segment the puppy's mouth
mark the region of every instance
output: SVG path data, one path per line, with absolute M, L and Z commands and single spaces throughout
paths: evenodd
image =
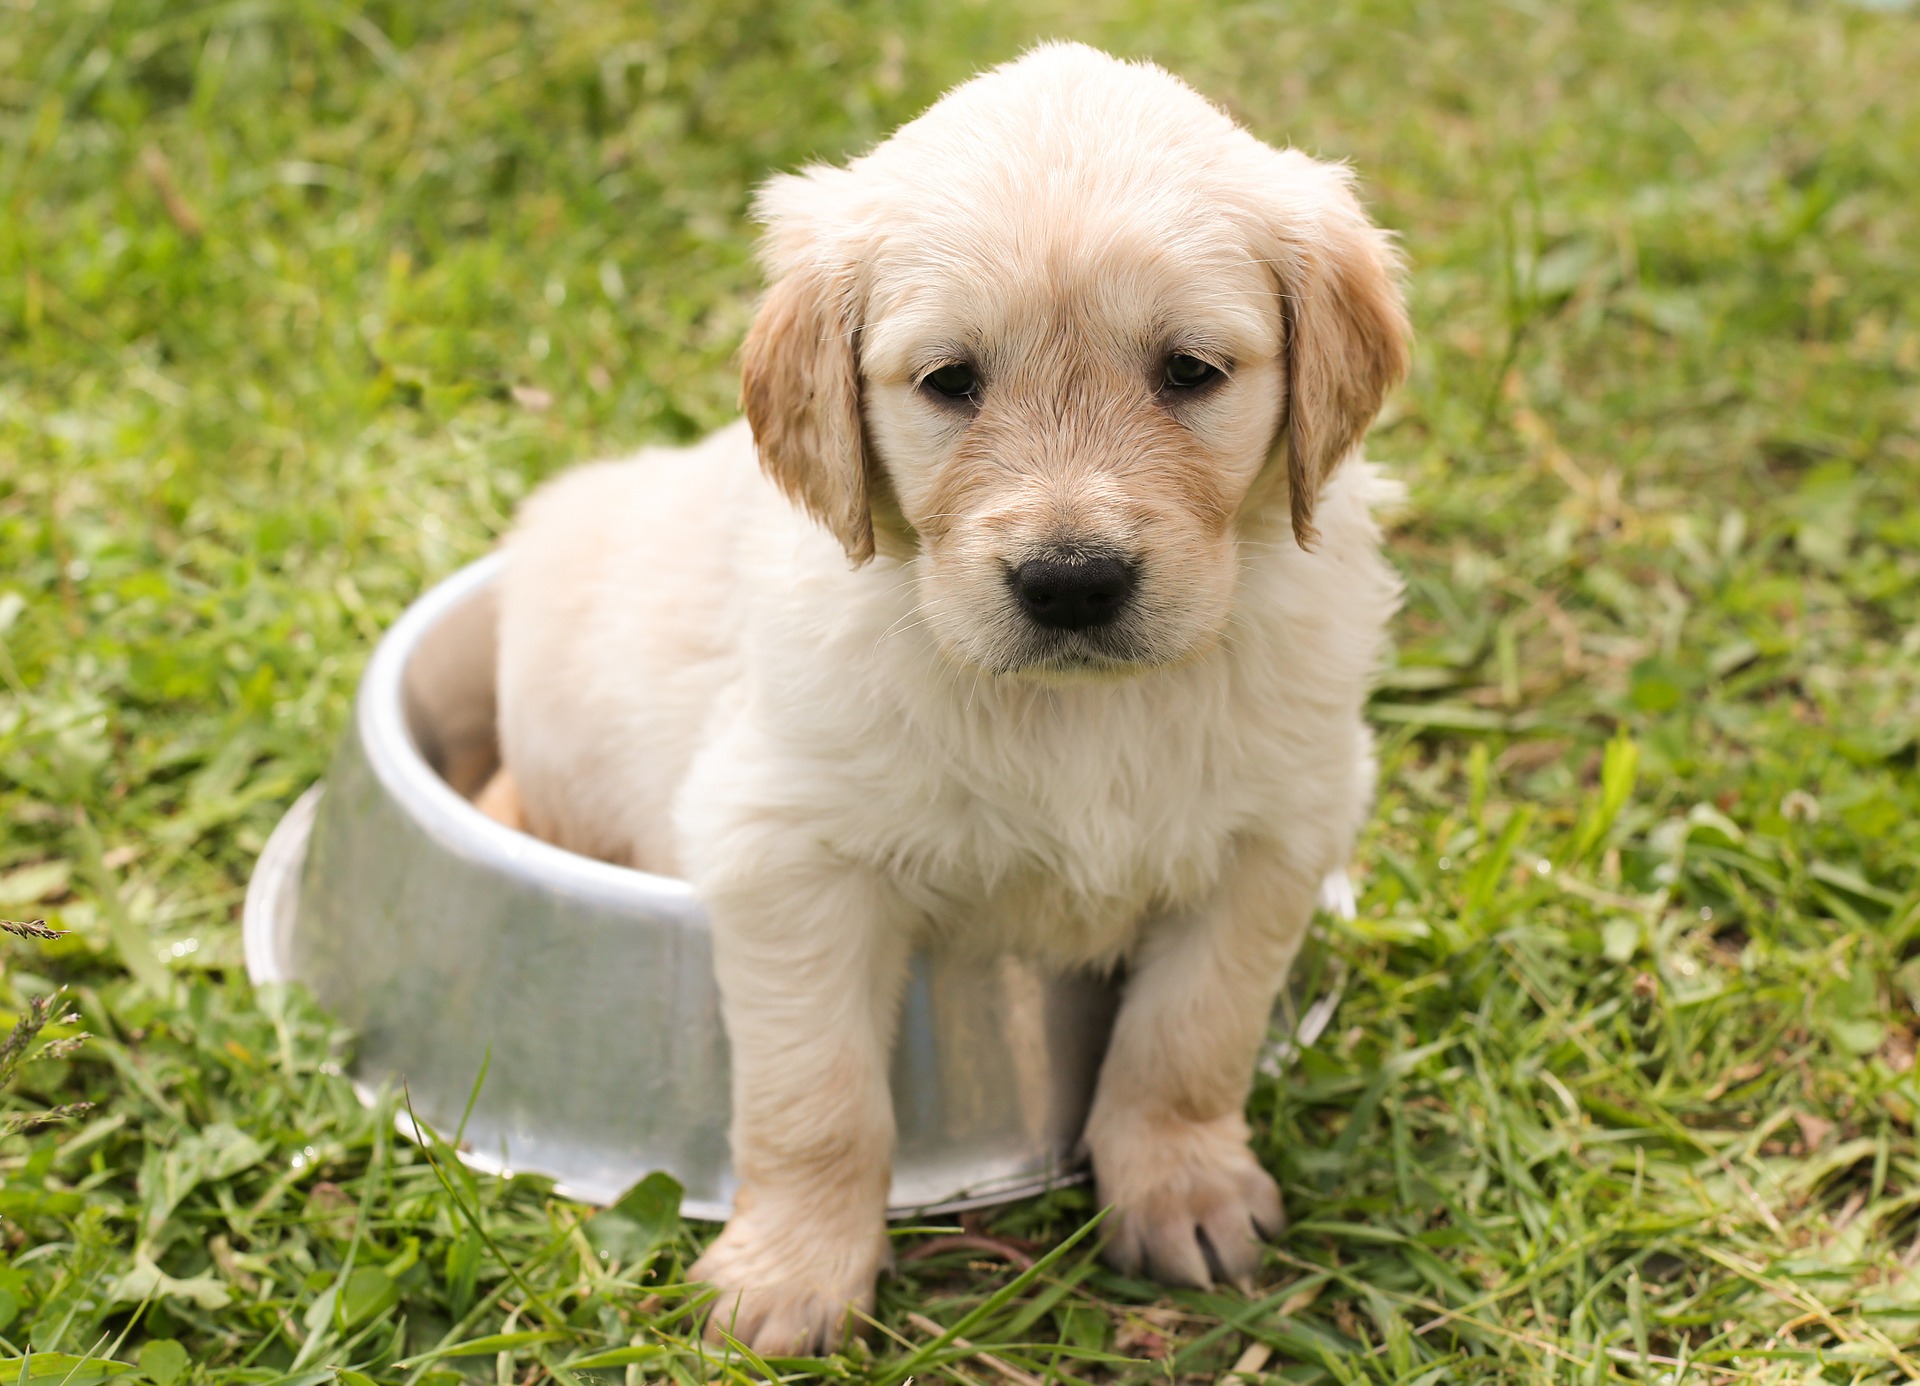
M 1166 655 L 1120 629 L 1110 627 L 1095 631 L 1063 631 L 1029 626 L 1003 655 L 992 672 L 1003 675 L 1070 679 L 1126 677 L 1168 662 Z

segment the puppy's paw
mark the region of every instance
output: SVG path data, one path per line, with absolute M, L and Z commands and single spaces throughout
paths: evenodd
M 853 1311 L 870 1315 L 874 1302 L 874 1282 L 889 1255 L 883 1220 L 843 1227 L 762 1205 L 739 1211 L 689 1271 L 687 1279 L 709 1283 L 719 1291 L 709 1312 L 706 1337 L 717 1345 L 728 1335 L 764 1356 L 813 1356 L 835 1349 L 860 1330 L 862 1322 Z
M 1099 1123 L 1088 1133 L 1101 1200 L 1112 1207 L 1105 1230 L 1105 1256 L 1123 1273 L 1147 1275 L 1160 1282 L 1205 1288 L 1220 1280 L 1248 1290 L 1260 1261 L 1262 1240 L 1277 1236 L 1286 1223 L 1279 1188 L 1248 1149 L 1246 1123 L 1238 1118 L 1204 1124 L 1174 1120 Z

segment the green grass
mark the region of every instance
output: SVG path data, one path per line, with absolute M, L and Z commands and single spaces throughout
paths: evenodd
M 1102 1270 L 1081 1242 L 1028 1278 L 978 1251 L 909 1261 L 883 1287 L 875 1343 L 797 1375 L 1005 1383 L 998 1369 L 956 1346 L 916 1357 L 938 1323 L 1043 1381 L 1217 1380 L 1237 1359 L 1285 1382 L 1896 1382 L 1920 1355 L 1920 1080 L 1920 774 L 1920 16 L 1826 3 L 1092 5 L 631 3 L 626 0 L 0 0 L 0 913 L 70 930 L 56 942 L 5 937 L 0 1007 L 68 988 L 3 1099 L 10 1114 L 91 1101 L 90 1111 L 0 1140 L 0 1355 L 109 1353 L 155 1382 L 693 1381 L 744 1370 L 698 1348 L 679 1281 L 703 1237 L 645 1199 L 598 1222 L 533 1179 L 494 1182 L 396 1141 L 339 1076 L 349 1042 L 299 997 L 254 994 L 238 968 L 241 883 L 277 813 L 321 771 L 373 636 L 425 584 L 485 550 L 536 480 L 594 452 L 698 435 L 733 412 L 732 356 L 755 299 L 745 201 L 764 171 L 858 150 L 974 68 L 1059 33 L 1162 59 L 1274 139 L 1353 161 L 1411 257 L 1419 361 L 1372 446 L 1413 488 L 1392 540 L 1411 592 L 1378 711 L 1386 756 L 1381 808 L 1361 854 L 1362 917 L 1324 928 L 1342 994 L 1334 1028 L 1253 1105 L 1260 1149 L 1283 1180 L 1294 1221 L 1254 1298 L 1164 1291 Z M 1076 1191 L 987 1217 L 988 1233 L 1051 1249 L 1094 1211 Z M 0 1379 L 85 1383 L 110 1371 L 54 1356 Z

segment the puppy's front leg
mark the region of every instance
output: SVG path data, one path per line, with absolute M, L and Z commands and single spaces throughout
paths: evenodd
M 1264 844 L 1245 844 L 1208 907 L 1158 922 L 1143 941 L 1103 1067 L 1086 1134 L 1102 1201 L 1113 1208 L 1106 1231 L 1107 1257 L 1120 1269 L 1168 1282 L 1206 1287 L 1217 1278 L 1247 1287 L 1259 1263 L 1261 1237 L 1276 1235 L 1285 1221 L 1277 1185 L 1250 1152 L 1244 1108 L 1272 1005 L 1310 921 L 1316 891 L 1312 880 Z
M 830 859 L 816 846 L 754 852 L 754 866 L 705 884 L 713 920 L 716 969 L 732 1051 L 734 1165 L 742 1184 L 731 1221 L 689 1273 L 720 1288 L 708 1332 L 724 1330 L 765 1355 L 808 1354 L 837 1345 L 849 1321 L 849 1306 L 871 1309 L 876 1275 L 886 1261 L 885 1207 L 894 1134 L 887 1064 L 909 942 L 906 913 L 894 893 L 868 868 Z

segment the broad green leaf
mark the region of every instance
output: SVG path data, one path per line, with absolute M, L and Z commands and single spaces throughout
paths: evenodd
M 202 1182 L 222 1182 L 252 1167 L 267 1156 L 267 1147 L 229 1123 L 216 1123 L 177 1142 L 171 1149 L 149 1156 L 140 1176 L 141 1191 L 146 1200 L 142 1225 L 148 1239 L 157 1236 L 180 1203 Z
M 155 1386 L 171 1386 L 184 1375 L 190 1364 L 186 1349 L 177 1341 L 170 1339 L 154 1339 L 143 1345 L 138 1355 L 139 1371 Z
M 176 1278 L 166 1273 L 145 1254 L 137 1254 L 131 1268 L 112 1282 L 108 1294 L 113 1303 L 137 1303 L 152 1298 L 177 1298 L 209 1312 L 226 1308 L 232 1301 L 231 1292 L 225 1282 L 209 1272 L 186 1278 Z
M 630 1265 L 675 1236 L 680 1224 L 679 1208 L 685 1190 L 671 1175 L 656 1170 L 634 1185 L 616 1203 L 589 1219 L 584 1226 L 585 1235 L 603 1260 Z
M 337 1312 L 341 1328 L 351 1328 L 384 1312 L 399 1301 L 399 1286 L 385 1267 L 364 1266 L 356 1268 L 348 1278 L 339 1295 Z

